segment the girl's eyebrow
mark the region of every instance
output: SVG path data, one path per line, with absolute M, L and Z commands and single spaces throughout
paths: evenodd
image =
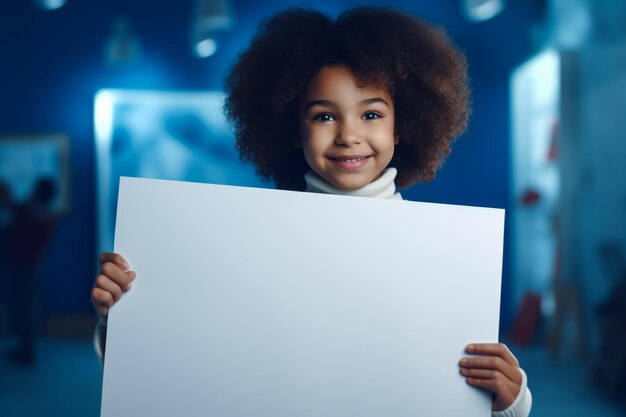
M 312 107 L 317 105 L 321 106 L 330 107 L 336 107 L 336 104 L 334 102 L 327 100 L 314 100 L 305 105 L 305 111 Z M 381 103 L 389 107 L 387 101 L 380 97 L 373 97 L 375 98 L 370 98 L 362 100 L 358 105 L 366 105 L 378 103 Z
M 310 102 L 305 106 L 305 110 L 307 110 L 312 107 L 317 105 L 321 106 L 330 107 L 336 107 L 334 103 L 332 101 L 326 100 L 314 100 Z
M 376 97 L 372 98 L 366 99 L 360 102 L 361 105 L 365 104 L 369 104 L 382 103 L 389 107 L 389 103 L 387 103 L 387 101 L 380 97 Z

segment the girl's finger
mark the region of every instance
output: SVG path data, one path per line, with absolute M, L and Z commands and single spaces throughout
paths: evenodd
M 92 302 L 96 307 L 101 306 L 109 306 L 115 302 L 111 293 L 95 286 L 92 290 L 91 296 Z
M 468 357 L 460 359 L 459 365 L 463 368 L 479 369 L 497 371 L 505 376 L 513 382 L 519 385 L 522 380 L 522 376 L 517 367 L 513 366 L 509 363 L 497 356 L 483 356 L 479 357 Z
M 101 270 L 101 275 L 103 275 L 115 282 L 119 286 L 125 290 L 128 288 L 135 275 L 134 271 L 124 272 L 114 263 L 110 262 L 107 262 L 102 265 Z
M 506 345 L 502 343 L 475 343 L 467 345 L 466 350 L 467 353 L 492 356 L 497 356 L 515 367 L 519 367 L 519 363 L 515 357 L 510 351 Z
M 105 252 L 100 255 L 99 259 L 101 265 L 106 264 L 104 263 L 110 262 L 116 264 L 121 270 L 125 272 L 130 270 L 130 266 L 123 256 L 119 254 L 115 253 L 109 253 Z
M 460 372 L 463 376 L 467 377 L 476 378 L 486 379 L 495 378 L 499 371 L 488 369 L 483 369 L 467 368 L 461 367 Z
M 113 299 L 113 302 L 117 302 L 121 297 L 123 292 L 121 287 L 115 282 L 108 278 L 107 276 L 101 274 L 96 277 L 95 283 L 95 287 L 109 293 Z

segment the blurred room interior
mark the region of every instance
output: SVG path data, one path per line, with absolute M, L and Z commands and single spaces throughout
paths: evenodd
M 0 11 L 0 49 L 4 54 L 0 68 L 0 228 L 0 416 L 97 416 L 100 411 L 102 369 L 90 343 L 96 319 L 89 297 L 100 252 L 112 250 L 117 184 L 121 175 L 273 188 L 255 177 L 253 168 L 239 161 L 230 130 L 221 111 L 223 79 L 232 62 L 264 18 L 289 6 L 313 7 L 334 16 L 344 9 L 363 5 L 398 7 L 444 27 L 467 55 L 471 79 L 473 108 L 469 129 L 454 145 L 454 150 L 435 180 L 403 190 L 404 198 L 417 201 L 503 208 L 507 210 L 500 333 L 527 371 L 534 400 L 532 416 L 626 416 L 626 116 L 626 2 L 618 0 L 481 0 L 405 1 L 321 0 L 314 3 L 285 0 L 258 2 L 247 0 L 117 0 L 100 2 L 73 0 L 5 0 Z M 5 355 L 16 345 L 10 318 L 14 271 L 6 265 L 13 245 L 10 236 L 12 208 L 35 200 L 44 182 L 51 182 L 46 201 L 47 220 L 28 234 L 17 234 L 38 277 L 38 287 L 30 289 L 39 299 L 34 318 L 39 333 L 32 359 Z

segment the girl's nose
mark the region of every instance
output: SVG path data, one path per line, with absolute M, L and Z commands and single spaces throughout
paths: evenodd
M 356 145 L 360 143 L 362 139 L 360 133 L 354 124 L 347 122 L 341 123 L 335 139 L 335 145 L 340 146 L 352 146 Z

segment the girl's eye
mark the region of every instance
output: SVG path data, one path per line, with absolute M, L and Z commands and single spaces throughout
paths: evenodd
M 329 122 L 334 121 L 334 118 L 332 114 L 328 113 L 322 113 L 315 115 L 312 120 L 324 122 Z
M 361 117 L 365 120 L 372 120 L 377 119 L 382 117 L 382 115 L 381 114 L 376 112 L 370 111 L 371 112 L 367 112 Z

